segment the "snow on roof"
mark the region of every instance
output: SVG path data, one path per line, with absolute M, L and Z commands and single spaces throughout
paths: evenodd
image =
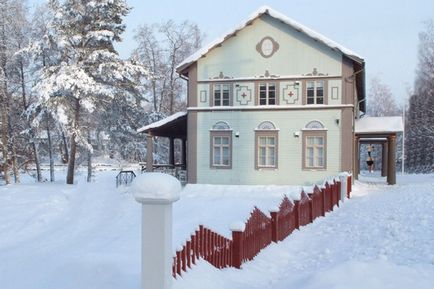
M 355 121 L 355 133 L 391 133 L 402 132 L 404 130 L 402 117 L 398 116 L 392 117 L 364 117 Z
M 180 72 L 206 54 L 211 50 L 238 32 L 264 14 L 266 14 L 292 27 L 296 30 L 318 41 L 323 43 L 333 49 L 339 51 L 355 61 L 361 63 L 365 61 L 361 56 L 349 49 L 313 30 L 301 24 L 281 13 L 267 6 L 262 6 L 249 16 L 247 20 L 243 22 L 234 29 L 231 30 L 227 33 L 211 42 L 187 58 L 176 67 L 177 71 Z
M 187 112 L 177 112 L 177 113 L 153 123 L 150 124 L 141 128 L 137 129 L 138 134 L 139 133 L 153 128 L 157 128 L 167 124 L 168 123 L 178 119 L 182 117 L 187 115 Z

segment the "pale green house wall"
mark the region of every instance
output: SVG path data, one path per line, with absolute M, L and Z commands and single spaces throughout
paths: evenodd
M 274 184 L 278 185 L 289 184 L 301 185 L 321 182 L 327 177 L 334 176 L 342 170 L 342 163 L 349 162 L 342 159 L 342 145 L 347 142 L 351 146 L 352 140 L 343 140 L 341 135 L 352 136 L 352 119 L 342 118 L 343 104 L 350 104 L 344 91 L 348 91 L 348 83 L 344 84 L 344 78 L 348 76 L 349 70 L 343 64 L 343 56 L 341 52 L 336 51 L 281 22 L 267 15 L 263 15 L 217 47 L 208 52 L 206 56 L 197 60 L 197 77 L 195 69 L 194 78 L 189 79 L 195 92 L 189 95 L 191 104 L 188 109 L 198 117 L 194 119 L 195 127 L 188 127 L 196 131 L 194 140 L 190 137 L 194 132 L 189 132 L 189 150 L 196 157 L 191 159 L 196 166 L 189 169 L 189 173 L 194 171 L 193 182 L 216 184 Z M 327 130 L 327 167 L 323 170 L 302 170 L 302 129 L 312 120 L 319 120 Z M 274 122 L 279 130 L 278 141 L 278 168 L 270 170 L 255 170 L 255 128 L 265 120 Z M 232 169 L 216 169 L 210 167 L 210 128 L 219 121 L 226 121 L 232 128 Z M 309 109 L 307 105 L 303 105 L 303 98 L 306 88 L 306 81 L 322 79 L 326 81 L 326 91 L 327 103 L 323 109 Z M 278 83 L 279 104 L 273 107 L 284 107 L 284 110 L 268 109 L 257 106 L 252 111 L 257 93 L 256 88 L 260 81 Z M 232 93 L 232 103 L 230 107 L 220 107 L 210 108 L 210 100 L 212 96 L 212 84 L 225 82 L 230 84 Z M 272 37 L 279 45 L 279 49 L 269 58 L 263 57 L 256 49 L 256 45 L 266 36 Z M 299 132 L 299 137 L 294 137 L 294 132 Z M 347 152 L 345 159 L 351 157 Z M 291 91 L 293 96 L 287 97 Z M 235 133 L 239 133 L 239 137 L 235 137 Z M 269 77 L 265 76 L 267 70 Z
M 319 73 L 323 73 L 332 76 L 340 76 L 342 73 L 342 54 L 314 40 L 283 23 L 267 15 L 263 16 L 255 20 L 252 25 L 246 27 L 242 30 L 234 37 L 227 39 L 221 47 L 211 50 L 205 57 L 198 60 L 198 81 L 208 80 L 217 76 L 222 72 L 225 76 L 238 78 L 239 77 L 251 77 L 263 75 L 266 70 L 275 75 L 286 76 L 290 75 L 295 76 L 311 73 L 315 67 Z M 275 41 L 279 43 L 279 49 L 271 58 L 263 58 L 256 50 L 256 45 L 266 36 L 271 36 Z
M 274 184 L 278 185 L 289 184 L 310 184 L 316 182 L 321 182 L 324 178 L 335 175 L 340 171 L 341 131 L 341 126 L 335 122 L 341 119 L 341 110 L 335 108 L 334 110 L 308 111 L 304 110 L 290 111 L 258 111 L 198 112 L 198 123 L 197 156 L 197 182 L 213 184 Z M 320 120 L 327 129 L 327 170 L 302 171 L 302 130 L 311 120 Z M 264 120 L 272 121 L 279 128 L 278 143 L 278 169 L 266 170 L 255 170 L 255 128 Z M 210 167 L 210 130 L 215 123 L 224 120 L 232 127 L 232 169 L 216 169 Z M 294 137 L 294 132 L 300 132 L 300 137 Z M 235 132 L 239 132 L 239 137 L 235 137 Z

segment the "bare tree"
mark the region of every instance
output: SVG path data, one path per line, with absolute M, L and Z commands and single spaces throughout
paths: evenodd
M 368 115 L 373 116 L 396 116 L 400 114 L 400 110 L 396 104 L 394 97 L 389 87 L 381 81 L 381 79 L 377 77 L 371 79 L 370 84 L 368 95 L 368 100 L 369 104 L 368 109 Z
M 203 35 L 198 26 L 187 21 L 178 24 L 170 20 L 159 24 L 143 25 L 137 31 L 135 38 L 139 44 L 133 53 L 133 57 L 138 59 L 145 64 L 154 77 L 148 81 L 147 85 L 151 94 L 150 96 L 154 111 L 172 114 L 176 111 L 183 108 L 183 102 L 185 94 L 185 86 L 184 82 L 180 80 L 179 76 L 176 72 L 177 65 L 201 46 Z

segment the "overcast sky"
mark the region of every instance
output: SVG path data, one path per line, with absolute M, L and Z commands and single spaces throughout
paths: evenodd
M 152 1 L 140 0 L 126 0 L 133 9 L 126 20 L 127 30 L 124 36 L 124 41 L 117 47 L 122 57 L 128 57 L 136 45 L 133 38 L 135 30 L 140 24 L 160 22 L 164 20 L 173 19 L 179 21 L 188 20 L 198 24 L 201 29 L 207 36 L 204 44 L 218 37 L 243 21 L 253 12 L 263 5 L 267 5 L 308 27 L 349 48 L 365 58 L 366 63 L 367 83 L 369 90 L 369 80 L 376 75 L 389 85 L 399 104 L 407 95 L 407 88 L 413 85 L 415 71 L 417 60 L 418 33 L 424 29 L 424 21 L 434 17 L 434 0 L 356 0 L 272 0 L 268 1 L 252 0 L 221 0 L 215 1 L 193 0 L 156 0 Z M 46 0 L 29 0 L 30 4 L 41 3 Z

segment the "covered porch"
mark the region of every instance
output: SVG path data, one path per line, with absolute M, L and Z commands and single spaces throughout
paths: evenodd
M 364 117 L 355 121 L 354 156 L 355 156 L 354 165 L 354 175 L 355 179 L 358 179 L 360 172 L 360 149 L 362 144 L 380 144 L 382 149 L 381 158 L 381 177 L 387 177 L 387 182 L 390 186 L 396 184 L 396 156 L 397 134 L 403 133 L 404 129 L 403 124 L 402 117 Z
M 146 163 L 142 164 L 142 171 L 150 172 L 157 171 L 170 174 L 176 177 L 181 181 L 186 181 L 187 179 L 187 112 L 178 112 L 168 117 L 138 129 L 137 132 L 145 134 L 147 143 Z M 168 163 L 157 163 L 154 159 L 154 151 L 155 137 L 161 137 L 168 138 L 169 142 Z M 181 144 L 180 157 L 177 162 L 175 159 L 175 140 L 179 140 Z

